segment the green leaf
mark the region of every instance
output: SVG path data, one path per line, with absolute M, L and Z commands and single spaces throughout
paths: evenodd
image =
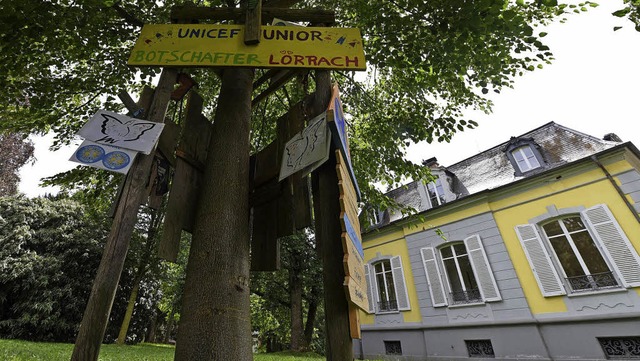
M 623 17 L 627 15 L 631 10 L 631 8 L 623 8 L 625 9 L 621 9 L 614 12 L 611 14 L 617 17 Z

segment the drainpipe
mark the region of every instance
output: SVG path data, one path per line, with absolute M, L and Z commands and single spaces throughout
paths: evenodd
M 640 216 L 628 199 L 609 172 L 606 169 L 600 161 L 598 160 L 596 155 L 592 155 L 590 158 L 604 173 L 613 186 L 629 209 L 632 213 L 638 222 L 640 223 Z

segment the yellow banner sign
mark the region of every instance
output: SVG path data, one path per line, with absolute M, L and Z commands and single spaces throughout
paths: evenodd
M 217 67 L 298 68 L 315 68 L 345 70 L 365 70 L 366 66 L 361 35 L 358 29 L 350 28 L 299 27 L 283 26 L 262 26 L 260 43 L 256 45 L 244 45 L 244 25 L 172 24 L 146 24 L 143 28 L 129 58 L 128 64 L 134 66 Z

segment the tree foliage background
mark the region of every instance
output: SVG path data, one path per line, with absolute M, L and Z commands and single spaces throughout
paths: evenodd
M 0 132 L 0 196 L 8 196 L 15 195 L 18 191 L 18 187 L 20 180 L 19 169 L 28 162 L 33 160 L 34 144 L 23 135 L 16 133 L 4 133 Z
M 544 43 L 545 34 L 536 27 L 588 10 L 593 3 L 566 5 L 553 0 L 380 0 L 373 5 L 365 0 L 305 0 L 295 6 L 335 9 L 339 26 L 357 27 L 362 31 L 369 69 L 364 76 L 349 72 L 334 72 L 335 80 L 340 83 L 345 111 L 350 114 L 349 129 L 353 162 L 365 201 L 385 208 L 393 206 L 373 184 L 391 189 L 409 178 L 428 178 L 428 168 L 404 160 L 410 143 L 449 141 L 454 134 L 477 126 L 473 119 L 465 119 L 464 110 L 477 109 L 489 112 L 492 104 L 485 95 L 513 86 L 514 78 L 552 62 L 554 53 Z M 26 134 L 56 132 L 56 146 L 70 141 L 75 133 L 99 108 L 124 112 L 115 95 L 124 90 L 135 96 L 144 84 L 150 85 L 159 68 L 131 69 L 125 64 L 131 48 L 143 23 L 169 23 L 170 8 L 185 1 L 117 0 L 0 0 L 0 99 L 0 133 Z M 66 192 L 75 192 L 72 200 L 0 198 L 0 336 L 47 340 L 71 340 L 91 286 L 86 277 L 94 277 L 105 231 L 102 221 L 121 177 L 88 168 L 79 168 L 48 180 L 49 184 L 61 184 Z M 294 256 L 284 272 L 270 279 L 254 278 L 255 295 L 252 301 L 256 308 L 271 310 L 253 326 L 276 334 L 286 343 L 290 336 L 280 319 L 291 315 L 287 305 L 288 272 L 303 272 L 304 312 L 308 312 L 316 294 L 312 282 L 318 278 L 313 268 L 301 267 L 295 257 L 308 258 L 308 249 L 286 248 Z M 183 272 L 180 267 L 157 268 L 142 281 L 140 308 L 133 322 L 132 341 L 141 339 L 149 319 L 164 312 L 170 321 L 177 319 Z M 257 151 L 274 138 L 274 120 L 313 89 L 313 74 L 304 74 L 254 109 L 252 132 L 253 151 Z M 111 325 L 119 325 L 132 284 L 126 282 L 134 275 L 144 251 L 144 226 L 137 233 L 114 306 Z M 193 69 L 189 73 L 197 81 L 208 112 L 214 111 L 220 81 L 214 71 Z M 625 8 L 613 15 L 638 23 L 638 0 L 624 0 Z M 201 6 L 239 6 L 239 1 L 186 1 Z M 180 110 L 179 104 L 171 104 L 171 114 Z M 170 298 L 161 298 L 163 293 L 176 293 Z M 118 331 L 110 328 L 108 335 L 116 336 Z M 68 294 L 75 297 L 62 304 Z

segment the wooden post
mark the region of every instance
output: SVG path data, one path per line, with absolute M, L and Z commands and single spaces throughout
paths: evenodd
M 197 360 L 219 360 L 252 361 L 252 345 L 250 315 L 249 268 L 249 148 L 253 70 L 248 68 L 235 68 L 223 70 L 222 84 L 214 121 L 216 129 L 211 136 L 193 235 L 183 296 L 183 302 L 178 334 L 175 361 Z
M 109 316 L 135 224 L 137 220 L 138 209 L 146 193 L 146 185 L 154 157 L 153 152 L 149 155 L 138 154 L 130 170 L 123 188 L 122 197 L 116 210 L 111 230 L 107 240 L 104 251 L 76 340 L 71 361 L 88 361 L 97 360 L 108 321 Z M 156 122 L 163 122 L 176 75 L 175 70 L 165 68 L 161 75 L 147 119 Z
M 342 230 L 339 218 L 340 214 L 338 179 L 336 168 L 336 158 L 332 151 L 330 159 L 313 173 L 312 180 L 314 211 L 316 222 L 315 228 L 316 238 L 323 267 L 323 279 L 326 321 L 325 319 L 327 350 L 326 356 L 328 361 L 344 361 L 353 359 L 353 350 L 350 329 L 350 320 L 349 315 L 350 305 L 343 285 L 345 274 L 343 265 Z M 310 114 L 315 115 L 325 111 L 331 96 L 331 88 L 330 73 L 326 71 L 316 71 L 316 91 L 313 103 L 311 105 Z
M 198 198 L 198 194 L 206 159 L 209 139 L 213 126 L 201 113 L 203 105 L 203 99 L 195 92 L 191 92 L 188 103 L 185 124 L 180 143 L 176 152 L 177 156 L 172 188 L 169 197 L 165 219 L 163 236 L 159 246 L 159 257 L 172 262 L 176 261 L 179 249 L 181 234 L 183 229 L 192 232 Z

